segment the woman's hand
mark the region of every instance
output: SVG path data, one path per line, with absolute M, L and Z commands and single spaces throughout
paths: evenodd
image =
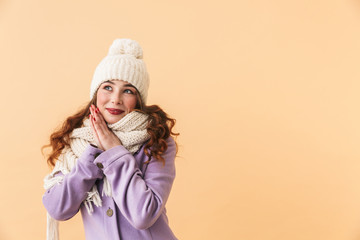
M 91 115 L 89 116 L 91 123 L 91 128 L 95 138 L 95 140 L 99 148 L 106 151 L 107 150 L 111 148 L 122 144 L 120 140 L 108 127 L 102 115 L 98 109 L 92 104 L 90 108 Z

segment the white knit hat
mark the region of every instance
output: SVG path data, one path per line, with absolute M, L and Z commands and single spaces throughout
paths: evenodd
M 143 56 L 143 52 L 141 47 L 136 41 L 129 39 L 115 39 L 109 49 L 108 55 L 100 62 L 96 69 L 91 83 L 90 92 L 90 99 L 92 99 L 99 86 L 104 82 L 108 80 L 112 80 L 117 79 L 126 81 L 136 87 L 140 94 L 143 103 L 146 103 L 148 89 L 149 87 L 149 78 L 144 61 L 142 60 Z

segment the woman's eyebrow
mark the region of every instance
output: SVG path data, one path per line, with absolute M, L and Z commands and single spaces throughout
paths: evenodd
M 104 83 L 109 83 L 114 85 L 114 83 L 112 81 L 108 80 L 103 82 Z
M 131 84 L 127 83 L 129 84 L 125 84 L 124 87 L 132 87 L 136 89 L 136 87 Z M 108 80 L 103 83 L 109 83 L 115 85 L 115 83 L 110 80 Z
M 131 87 L 138 91 L 136 87 L 131 84 L 127 83 L 129 84 L 126 84 L 122 87 Z M 109 83 L 115 85 L 115 83 L 110 80 L 108 80 L 102 83 Z
M 136 89 L 136 87 L 131 84 L 125 84 L 124 87 L 131 87 Z

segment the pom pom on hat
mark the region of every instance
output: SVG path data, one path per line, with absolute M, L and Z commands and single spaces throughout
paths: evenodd
M 103 82 L 110 80 L 123 80 L 128 82 L 137 88 L 140 94 L 143 103 L 146 103 L 148 89 L 149 87 L 149 78 L 143 58 L 143 52 L 141 47 L 136 41 L 129 39 L 115 39 L 109 49 L 108 54 L 99 64 L 96 69 L 91 83 L 90 92 L 90 99 L 92 99 L 98 88 Z
M 135 41 L 130 39 L 116 39 L 110 47 L 109 50 L 108 54 L 109 56 L 116 55 L 125 54 L 132 55 L 136 58 L 138 59 L 142 59 L 143 58 L 143 54 L 141 46 Z

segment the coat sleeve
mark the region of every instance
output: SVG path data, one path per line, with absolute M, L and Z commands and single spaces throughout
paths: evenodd
M 152 159 L 148 164 L 146 172 L 144 175 L 139 168 L 133 155 L 122 146 L 117 146 L 106 151 L 101 154 L 96 158 L 95 163 L 99 162 L 103 164 L 103 171 L 111 186 L 113 198 L 122 213 L 129 222 L 137 229 L 146 229 L 152 226 L 156 221 L 163 211 L 167 200 L 169 196 L 175 176 L 175 167 L 174 163 L 176 152 L 176 146 L 174 141 L 171 137 L 167 139 L 168 147 L 166 151 L 162 155 L 165 160 L 165 165 L 156 159 Z
M 55 185 L 44 193 L 42 200 L 44 205 L 51 217 L 57 220 L 66 220 L 74 216 L 79 211 L 81 203 L 87 198 L 87 194 L 95 183 L 96 179 L 104 177 L 102 172 L 94 163 L 94 159 L 103 151 L 90 145 L 89 145 L 77 161 L 75 166 L 70 173 L 65 175 L 61 183 Z M 60 171 L 57 175 L 63 175 Z

